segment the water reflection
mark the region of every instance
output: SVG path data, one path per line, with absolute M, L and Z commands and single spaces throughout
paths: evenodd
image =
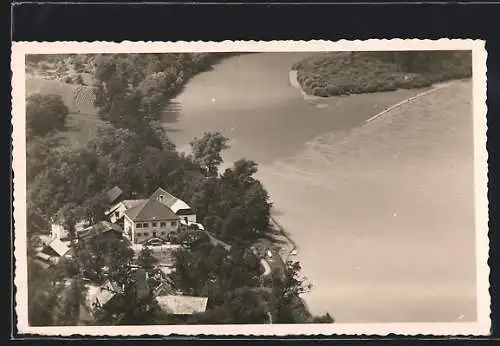
M 180 102 L 173 100 L 175 101 L 170 101 L 164 109 L 161 118 L 163 123 L 169 124 L 177 122 L 179 120 L 180 114 L 182 110 L 182 106 Z

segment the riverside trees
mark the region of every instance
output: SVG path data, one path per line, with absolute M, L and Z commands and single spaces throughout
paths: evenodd
M 273 237 L 269 224 L 270 205 L 268 193 L 256 178 L 257 164 L 251 160 L 241 159 L 223 172 L 219 172 L 223 151 L 228 148 L 229 139 L 218 133 L 207 133 L 192 142 L 193 154 L 189 155 L 178 153 L 158 121 L 161 111 L 184 83 L 210 55 L 152 54 L 122 55 L 100 55 L 96 60 L 95 74 L 99 115 L 111 125 L 100 129 L 96 138 L 83 148 L 74 149 L 62 148 L 47 135 L 28 142 L 28 210 L 30 229 L 39 232 L 45 227 L 34 220 L 47 220 L 56 213 L 63 213 L 68 227 L 72 228 L 78 218 L 84 218 L 94 222 L 102 219 L 108 205 L 102 192 L 118 184 L 126 195 L 135 198 L 147 197 L 156 186 L 164 186 L 174 194 L 191 203 L 200 219 L 210 233 L 234 246 L 229 251 L 222 247 L 212 245 L 208 236 L 192 237 L 192 232 L 178 235 L 180 239 L 191 246 L 191 251 L 183 250 L 176 255 L 177 263 L 173 279 L 177 287 L 188 294 L 209 296 L 210 305 L 206 315 L 193 317 L 191 323 L 203 322 L 238 321 L 244 323 L 268 321 L 280 304 L 282 310 L 288 306 L 277 297 L 287 286 L 293 292 L 293 285 L 301 285 L 294 281 L 281 282 L 278 290 L 261 287 L 261 268 L 258 260 L 248 249 L 248 245 L 262 237 Z M 123 244 L 98 239 L 88 242 L 78 242 L 75 248 L 77 266 L 96 282 L 101 282 L 106 277 L 125 285 L 133 280 L 129 268 L 133 260 L 131 250 Z M 152 297 L 148 296 L 131 302 L 126 299 L 101 316 L 100 323 L 146 323 L 154 310 Z M 42 310 L 55 311 L 50 307 L 59 290 L 47 296 L 41 295 L 30 307 L 41 325 L 54 323 Z M 140 261 L 149 271 L 154 264 L 146 251 L 140 255 Z M 46 284 L 41 277 L 30 289 L 43 290 Z M 68 293 L 68 304 L 73 304 Z M 121 315 L 120 321 L 112 316 Z M 71 286 L 75 292 L 78 286 Z

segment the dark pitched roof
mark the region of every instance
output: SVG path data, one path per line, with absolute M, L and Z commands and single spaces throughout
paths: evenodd
M 108 197 L 110 203 L 112 203 L 116 201 L 122 194 L 123 192 L 118 186 L 114 186 L 114 187 L 107 191 L 106 193 Z
M 139 205 L 129 209 L 124 212 L 131 220 L 136 221 L 143 221 L 166 220 L 177 220 L 180 218 L 173 211 L 164 204 L 155 199 L 151 198 Z
M 168 206 L 170 209 L 178 200 L 178 198 L 172 195 L 162 188 L 160 186 L 149 198 L 159 200 L 161 195 L 163 197 L 161 201 L 161 202 Z
M 148 200 L 146 199 L 138 199 L 136 200 L 123 200 L 122 202 L 126 209 L 132 208 L 141 204 L 145 203 Z
M 122 235 L 123 231 L 119 225 L 106 221 L 100 221 L 95 224 L 85 229 L 77 235 L 82 238 L 88 238 L 92 237 L 111 231 L 117 232 L 118 233 Z

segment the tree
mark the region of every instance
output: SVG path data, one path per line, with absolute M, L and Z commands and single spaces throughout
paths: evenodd
M 212 132 L 214 133 L 207 132 L 200 138 L 196 138 L 190 143 L 193 153 L 194 161 L 202 167 L 204 174 L 208 177 L 217 177 L 219 164 L 220 165 L 223 161 L 221 152 L 229 148 L 228 143 L 229 139 L 218 132 Z
M 153 251 L 147 246 L 143 246 L 143 247 L 139 253 L 137 263 L 148 272 L 151 272 L 155 267 L 155 266 L 158 262 L 158 261 L 153 255 Z
M 69 281 L 69 285 L 62 289 L 60 293 L 56 304 L 52 313 L 53 325 L 59 325 L 74 326 L 79 323 L 80 306 L 85 303 L 86 289 L 78 281 L 76 278 Z
M 44 137 L 39 137 L 31 138 L 27 143 L 26 159 L 27 181 L 30 182 L 40 173 L 57 165 L 57 161 L 59 153 L 60 139 L 55 136 L 46 136 Z
M 221 305 L 209 310 L 204 313 L 198 314 L 191 317 L 187 320 L 187 324 L 254 324 L 271 323 L 273 318 L 272 298 L 264 291 L 260 291 L 247 287 L 243 287 L 230 292 L 225 296 L 224 301 Z
M 284 266 L 284 269 L 282 275 L 273 275 L 273 286 L 274 295 L 277 299 L 276 306 L 277 313 L 276 314 L 278 323 L 304 323 L 310 321 L 311 317 L 300 297 L 301 294 L 307 293 L 311 290 L 312 286 L 305 278 L 300 276 L 300 272 L 301 266 L 299 262 L 288 261 Z
M 120 285 L 127 285 L 134 280 L 130 271 L 130 267 L 133 262 L 134 253 L 126 239 L 116 238 L 100 234 L 92 238 L 86 240 L 82 239 L 77 242 L 75 249 L 76 255 L 79 267 L 87 278 L 98 284 L 102 284 L 105 278 Z
M 99 113 L 105 120 L 109 120 L 117 127 L 134 128 L 151 120 L 159 119 L 162 110 L 181 88 L 184 81 L 183 74 L 184 63 L 180 54 L 104 54 L 97 57 L 95 74 L 96 86 L 98 91 L 95 104 L 99 109 Z
M 209 241 L 193 244 L 189 250 L 181 249 L 175 255 L 175 271 L 170 275 L 175 287 L 189 295 L 202 296 L 207 296 L 212 308 L 223 305 L 229 293 L 235 290 L 245 287 L 258 287 L 260 282 L 259 277 L 261 270 L 259 261 L 252 252 L 245 248 L 233 247 L 228 251 L 221 245 L 214 246 Z
M 210 177 L 202 181 L 192 198 L 192 202 L 201 221 L 209 230 L 222 240 L 232 243 L 243 242 L 251 242 L 263 237 L 270 237 L 270 230 L 269 220 L 271 205 L 268 194 L 260 182 L 253 177 L 257 170 L 257 164 L 250 160 L 242 159 L 235 162 L 234 166 L 229 168 L 219 177 Z
M 320 316 L 316 316 L 314 317 L 312 322 L 315 323 L 334 323 L 334 320 L 332 316 L 328 313 L 325 314 Z
M 51 270 L 46 271 L 35 261 L 28 259 L 28 314 L 29 324 L 33 326 L 47 326 L 52 325 L 52 311 L 56 305 L 59 293 L 62 289 L 51 276 Z
M 44 136 L 56 130 L 63 130 L 65 126 L 67 116 L 69 113 L 69 109 L 64 103 L 60 95 L 50 94 L 43 95 L 37 93 L 27 97 L 26 119 L 27 137 L 30 139 L 36 136 Z
M 35 261 L 28 259 L 28 304 L 29 324 L 35 326 L 66 325 L 75 325 L 77 314 L 77 307 L 82 300 L 85 293 L 83 286 L 78 286 L 73 279 L 68 287 L 67 285 L 68 279 L 76 276 L 76 267 L 73 261 L 66 259 L 62 259 L 54 266 L 44 269 Z

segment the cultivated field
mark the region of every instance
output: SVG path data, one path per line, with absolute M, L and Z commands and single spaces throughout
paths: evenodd
M 80 147 L 85 145 L 90 139 L 94 138 L 99 126 L 105 125 L 104 123 L 97 115 L 97 110 L 93 104 L 95 98 L 94 89 L 91 87 L 73 84 L 64 83 L 56 80 L 49 80 L 35 77 L 26 79 L 26 92 L 27 96 L 35 93 L 48 94 L 56 94 L 61 96 L 63 100 L 70 110 L 67 120 L 67 125 L 68 131 L 63 132 L 59 135 L 67 139 L 68 144 L 75 147 Z
M 65 83 L 55 80 L 51 80 L 34 77 L 32 78 L 27 78 L 26 83 L 26 92 L 27 96 L 35 93 L 48 94 L 56 94 L 61 96 L 63 100 L 70 110 L 71 113 L 77 113 L 85 115 L 96 115 L 98 110 L 94 107 L 95 93 L 94 88 L 87 86 Z

